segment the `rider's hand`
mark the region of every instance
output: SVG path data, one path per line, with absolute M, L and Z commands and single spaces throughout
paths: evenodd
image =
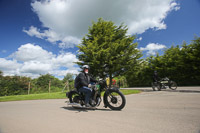
M 88 87 L 91 88 L 91 84 L 88 84 Z

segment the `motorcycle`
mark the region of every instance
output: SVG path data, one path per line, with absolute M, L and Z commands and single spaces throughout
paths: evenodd
M 160 81 L 156 82 L 153 82 L 152 84 L 152 88 L 154 92 L 156 89 L 156 87 L 158 91 L 161 91 L 161 89 L 165 89 L 170 88 L 172 90 L 176 90 L 177 89 L 177 85 L 175 81 L 170 80 L 170 79 L 166 77 L 164 79 L 163 77 Z
M 115 87 L 110 89 L 108 88 L 105 80 L 99 80 L 97 83 L 91 86 L 92 90 L 91 98 L 89 103 L 92 108 L 95 108 L 99 106 L 102 100 L 101 98 L 101 94 L 104 90 L 105 91 L 103 95 L 103 99 L 104 107 L 106 108 L 108 107 L 113 110 L 121 110 L 125 107 L 126 101 L 125 96 L 120 92 L 119 88 Z M 68 105 L 70 105 L 75 108 L 85 108 L 85 102 L 84 104 L 85 98 L 85 97 L 84 93 L 80 92 L 76 89 L 71 91 L 65 94 L 69 98 L 69 102 Z

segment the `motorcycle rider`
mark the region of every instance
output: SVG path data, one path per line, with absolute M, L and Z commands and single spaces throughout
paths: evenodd
M 75 82 L 75 89 L 76 87 L 79 92 L 83 92 L 85 95 L 85 106 L 87 107 L 91 107 L 89 103 L 90 97 L 91 97 L 92 89 L 90 88 L 91 86 L 91 84 L 89 83 L 94 82 L 98 82 L 94 79 L 88 74 L 89 70 L 89 66 L 87 65 L 83 65 L 83 72 L 79 73 L 80 74 L 76 77 Z
M 157 71 L 154 71 L 153 78 L 153 82 L 157 82 L 156 83 L 160 80 L 160 76 L 159 78 Z
M 157 86 L 161 87 L 160 81 L 159 83 L 160 77 L 158 75 L 157 71 L 154 71 L 153 77 L 153 81 L 152 86 L 153 84 L 153 90 L 155 90 L 155 86 L 156 86 L 159 87 Z

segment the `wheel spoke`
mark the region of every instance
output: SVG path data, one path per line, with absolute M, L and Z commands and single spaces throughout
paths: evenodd
M 118 93 L 113 92 L 111 93 L 110 93 L 108 97 L 108 101 L 111 106 L 117 107 L 121 106 L 122 102 L 122 98 L 121 97 Z

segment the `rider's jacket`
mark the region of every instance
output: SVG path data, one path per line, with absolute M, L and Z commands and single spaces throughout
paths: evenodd
M 76 78 L 75 80 L 74 87 L 78 89 L 84 86 L 86 86 L 86 87 L 92 82 L 98 82 L 90 76 L 91 75 L 86 74 L 83 72 L 82 72 L 80 73 L 79 74 Z
M 159 78 L 158 74 L 153 74 L 153 82 L 156 82 L 160 80 L 160 76 Z

